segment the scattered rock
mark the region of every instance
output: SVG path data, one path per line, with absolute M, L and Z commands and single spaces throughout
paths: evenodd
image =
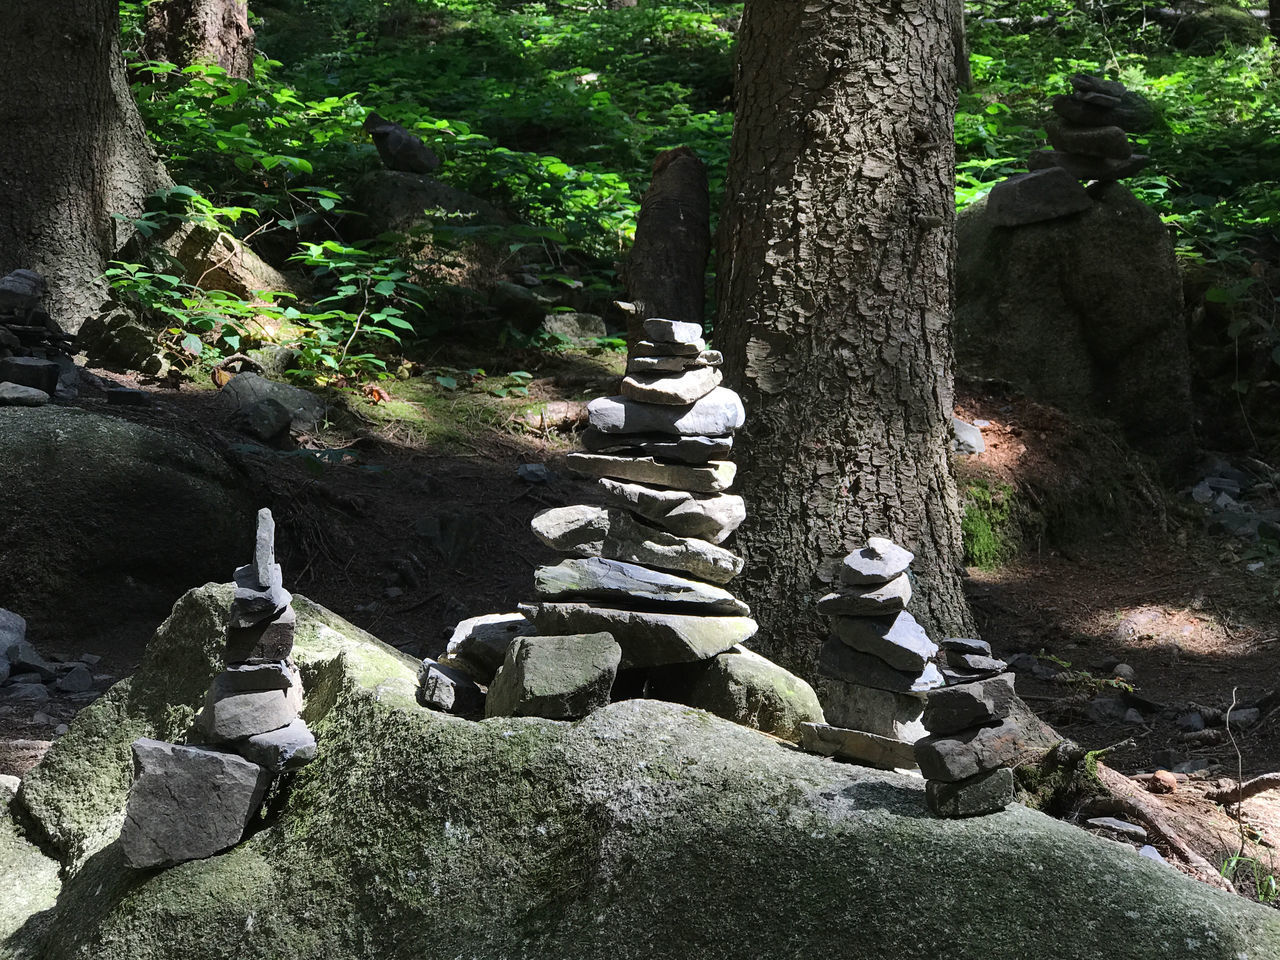
M 51 399 L 50 395 L 36 388 L 7 382 L 0 382 L 0 406 L 35 407 L 42 406 L 49 403 Z
M 442 663 L 462 670 L 482 684 L 489 684 L 505 659 L 507 650 L 515 639 L 532 634 L 535 627 L 519 612 L 513 613 L 483 615 L 463 620 L 455 627 L 447 644 Z
M 485 693 L 473 679 L 461 670 L 425 658 L 419 673 L 418 700 L 423 706 L 443 712 L 469 716 L 483 714 L 485 707 Z
M 801 740 L 801 724 L 809 722 L 824 723 L 823 710 L 814 691 L 808 683 L 781 667 L 740 645 L 708 660 L 685 703 L 738 723 L 796 743 Z

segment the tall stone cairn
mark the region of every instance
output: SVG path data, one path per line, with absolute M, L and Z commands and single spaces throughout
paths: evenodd
M 224 652 L 225 669 L 215 676 L 188 738 L 193 744 L 174 744 L 142 738 L 133 743 L 134 773 L 120 842 L 127 862 L 136 869 L 166 866 L 213 855 L 238 843 L 276 774 L 302 766 L 315 757 L 316 740 L 300 716 L 303 692 L 299 670 L 291 658 L 296 621 L 291 594 L 284 588 L 281 568 L 274 558 L 274 521 L 268 509 L 259 510 L 253 561 L 235 571 L 235 591 L 229 615 Z
M 933 660 L 939 649 L 906 608 L 913 594 L 908 572 L 913 554 L 889 540 L 872 537 L 864 547 L 849 554 L 841 564 L 839 589 L 821 598 L 816 608 L 831 619 L 832 634 L 822 647 L 817 671 L 830 681 L 824 709 L 827 724 L 803 724 L 802 745 L 809 750 L 875 767 L 908 769 L 916 767 L 913 743 L 926 732 L 920 722 L 927 691 L 943 685 L 943 677 Z
M 993 187 L 987 199 L 987 212 L 997 226 L 1015 226 L 1066 216 L 1089 208 L 1093 201 L 1080 182 L 1109 182 L 1131 176 L 1146 166 L 1149 157 L 1135 153 L 1125 131 L 1141 131 L 1149 126 L 1153 114 L 1146 100 L 1118 82 L 1081 74 L 1071 77 L 1073 93 L 1054 96 L 1051 103 L 1055 118 L 1045 126 L 1052 149 L 1038 151 L 1029 158 L 1029 173 L 1012 176 Z

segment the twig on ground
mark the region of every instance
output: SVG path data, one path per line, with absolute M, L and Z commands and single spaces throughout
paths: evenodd
M 1268 790 L 1280 788 L 1280 771 L 1257 776 L 1249 781 L 1239 782 L 1227 788 L 1213 791 L 1206 794 L 1206 799 L 1216 803 L 1226 804 L 1231 803 L 1239 804 L 1245 800 Z

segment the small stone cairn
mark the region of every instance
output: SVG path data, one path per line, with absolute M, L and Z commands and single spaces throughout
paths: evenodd
M 1079 73 L 1071 78 L 1073 93 L 1054 96 L 1051 103 L 1056 118 L 1045 126 L 1053 149 L 1037 151 L 1029 158 L 1029 173 L 1011 177 L 992 187 L 986 209 L 993 223 L 1000 226 L 1014 226 L 1054 219 L 1088 209 L 1093 202 L 1080 181 L 1109 182 L 1134 175 L 1146 165 L 1148 157 L 1134 153 L 1125 131 L 1140 131 L 1150 124 L 1151 110 L 1144 98 L 1127 90 L 1121 83 Z
M 75 368 L 71 358 L 71 344 L 74 338 L 64 332 L 41 306 L 47 287 L 44 278 L 31 270 L 19 269 L 0 279 L 0 406 L 38 406 L 46 404 L 56 395 L 74 397 Z
M 906 607 L 913 593 L 908 572 L 913 554 L 887 539 L 872 537 L 864 547 L 849 554 L 840 566 L 840 588 L 818 600 L 818 611 L 830 617 L 833 632 L 821 649 L 818 672 L 831 681 L 824 709 L 828 724 L 804 723 L 801 744 L 810 751 L 881 768 L 915 768 L 913 743 L 926 733 L 919 720 L 925 709 L 926 692 L 943 684 L 943 677 L 933 662 L 938 649 Z
M 485 715 L 532 715 L 567 719 L 608 704 L 617 671 L 700 664 L 729 651 L 740 652 L 744 669 L 763 670 L 766 662 L 739 646 L 758 630 L 747 605 L 722 586 L 742 570 L 743 559 L 720 545 L 746 517 L 742 498 L 725 492 L 733 483 L 736 467 L 726 459 L 745 414 L 738 394 L 721 386 L 721 354 L 707 349 L 699 324 L 652 318 L 644 322 L 645 339 L 633 344 L 620 394 L 590 402 L 583 451 L 568 455 L 571 469 L 598 478 L 606 505 L 576 505 L 540 511 L 531 523 L 539 540 L 570 558 L 535 570 L 536 602 L 521 606 L 521 613 L 477 617 L 459 624 L 440 663 L 424 661 L 419 696 L 426 705 L 455 712 L 478 712 L 482 696 L 474 681 L 489 684 Z M 814 714 L 822 713 L 809 689 Z
M 998 812 L 1013 801 L 1014 779 L 1010 764 L 1016 762 L 1025 745 L 1021 727 L 1010 715 L 1017 702 L 1012 674 L 1005 672 L 1006 663 L 992 656 L 990 646 L 983 641 L 955 638 L 941 641 L 946 660 L 942 670 L 947 686 L 930 692 L 923 716 L 923 725 L 930 735 L 915 742 L 916 760 L 926 780 L 926 801 L 931 811 L 939 817 L 960 818 Z
M 134 868 L 162 867 L 213 855 L 238 843 L 276 774 L 303 766 L 315 757 L 316 741 L 300 715 L 303 691 L 298 668 L 291 658 L 296 622 L 291 593 L 284 589 L 281 567 L 274 559 L 274 521 L 268 509 L 259 510 L 253 561 L 237 569 L 224 651 L 225 669 L 214 677 L 188 739 L 197 744 L 176 744 L 141 738 L 133 743 L 134 775 L 120 842 L 127 862 Z

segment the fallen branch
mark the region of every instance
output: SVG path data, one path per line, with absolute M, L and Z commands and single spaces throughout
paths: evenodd
M 1206 798 L 1213 802 L 1223 804 L 1241 802 L 1267 790 L 1280 788 L 1280 772 L 1264 774 L 1242 783 L 1238 782 L 1234 785 L 1228 788 L 1213 791 L 1206 794 Z

